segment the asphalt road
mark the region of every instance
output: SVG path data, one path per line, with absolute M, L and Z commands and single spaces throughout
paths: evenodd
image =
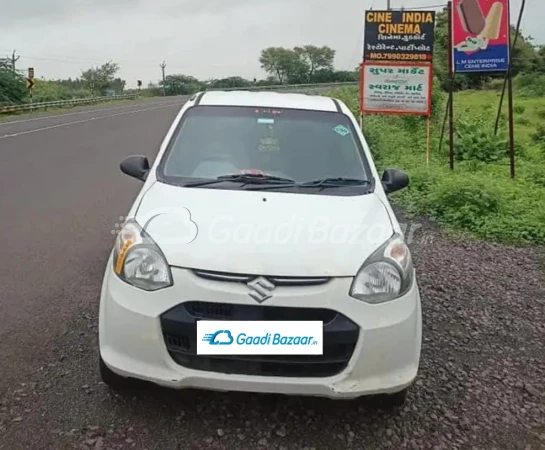
M 138 102 L 124 106 L 104 105 L 76 112 L 53 113 L 46 116 L 19 118 L 0 123 L 0 200 L 2 244 L 0 322 L 0 395 L 15 379 L 22 379 L 32 370 L 47 360 L 44 350 L 62 341 L 62 334 L 70 328 L 78 314 L 96 301 L 96 289 L 106 254 L 114 241 L 110 230 L 128 210 L 140 184 L 120 174 L 119 161 L 131 154 L 144 154 L 153 158 L 164 135 L 184 100 L 171 98 L 152 102 Z
M 535 450 L 545 448 L 545 328 L 544 287 L 540 251 L 477 243 L 447 237 L 429 224 L 421 222 L 412 243 L 423 296 L 424 338 L 421 373 L 404 409 L 391 413 L 370 409 L 365 403 L 236 393 L 176 392 L 144 387 L 122 396 L 113 394 L 100 381 L 97 366 L 97 319 L 100 287 L 105 264 L 115 238 L 111 232 L 129 208 L 141 184 L 120 173 L 119 162 L 129 154 L 143 154 L 153 158 L 183 99 L 173 98 L 125 106 L 98 106 L 88 110 L 0 122 L 0 450 L 89 449 L 253 449 L 478 449 Z

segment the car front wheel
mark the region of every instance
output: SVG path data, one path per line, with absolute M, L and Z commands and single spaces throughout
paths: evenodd
M 403 406 L 406 400 L 408 392 L 408 388 L 403 390 L 392 394 L 381 394 L 374 396 L 365 399 L 365 404 L 374 409 L 394 410 L 399 408 Z
M 100 355 L 99 360 L 99 366 L 101 378 L 104 383 L 110 387 L 117 390 L 123 388 L 128 387 L 129 383 L 128 379 L 117 374 L 107 367 L 107 366 Z

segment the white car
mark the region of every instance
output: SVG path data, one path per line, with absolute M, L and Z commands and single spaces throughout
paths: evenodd
M 101 292 L 99 324 L 100 370 L 103 381 L 113 387 L 124 387 L 130 379 L 145 380 L 165 387 L 273 393 L 348 399 L 378 394 L 386 406 L 401 404 L 418 373 L 421 348 L 421 302 L 410 251 L 386 195 L 409 185 L 405 172 L 389 168 L 379 177 L 369 148 L 355 118 L 343 102 L 327 97 L 266 92 L 210 92 L 199 93 L 184 104 L 169 130 L 152 165 L 142 156 L 131 156 L 121 163 L 121 171 L 144 182 L 119 234 L 108 262 Z M 215 336 L 224 332 L 230 338 L 222 341 Z

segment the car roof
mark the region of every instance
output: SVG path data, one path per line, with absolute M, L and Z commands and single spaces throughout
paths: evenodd
M 293 93 L 284 93 L 265 91 L 248 91 L 238 90 L 236 91 L 208 91 L 198 95 L 196 99 L 199 105 L 220 106 L 244 106 L 255 107 L 278 108 L 287 108 L 322 111 L 339 111 L 341 107 L 337 105 L 331 97 Z

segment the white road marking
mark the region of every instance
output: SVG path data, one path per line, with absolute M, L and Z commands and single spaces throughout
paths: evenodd
M 38 132 L 72 125 L 79 124 L 92 121 L 100 120 L 123 115 L 127 115 L 136 113 L 169 107 L 176 106 L 180 106 L 179 102 L 174 104 L 170 104 L 157 107 L 142 109 L 131 111 L 113 114 L 99 117 L 95 117 L 82 120 L 65 123 L 31 130 L 21 132 L 17 133 L 4 135 L 0 136 L 0 139 L 4 139 Z
M 120 106 L 116 107 L 96 109 L 87 110 L 70 113 L 54 115 L 49 115 L 27 119 L 12 121 L 0 122 L 0 127 L 5 126 L 36 121 L 49 119 L 70 116 L 75 115 L 88 114 L 92 113 L 112 110 L 125 109 L 137 106 L 133 104 L 133 105 Z M 164 104 L 164 102 L 151 102 L 146 104 L 148 106 L 160 104 Z

